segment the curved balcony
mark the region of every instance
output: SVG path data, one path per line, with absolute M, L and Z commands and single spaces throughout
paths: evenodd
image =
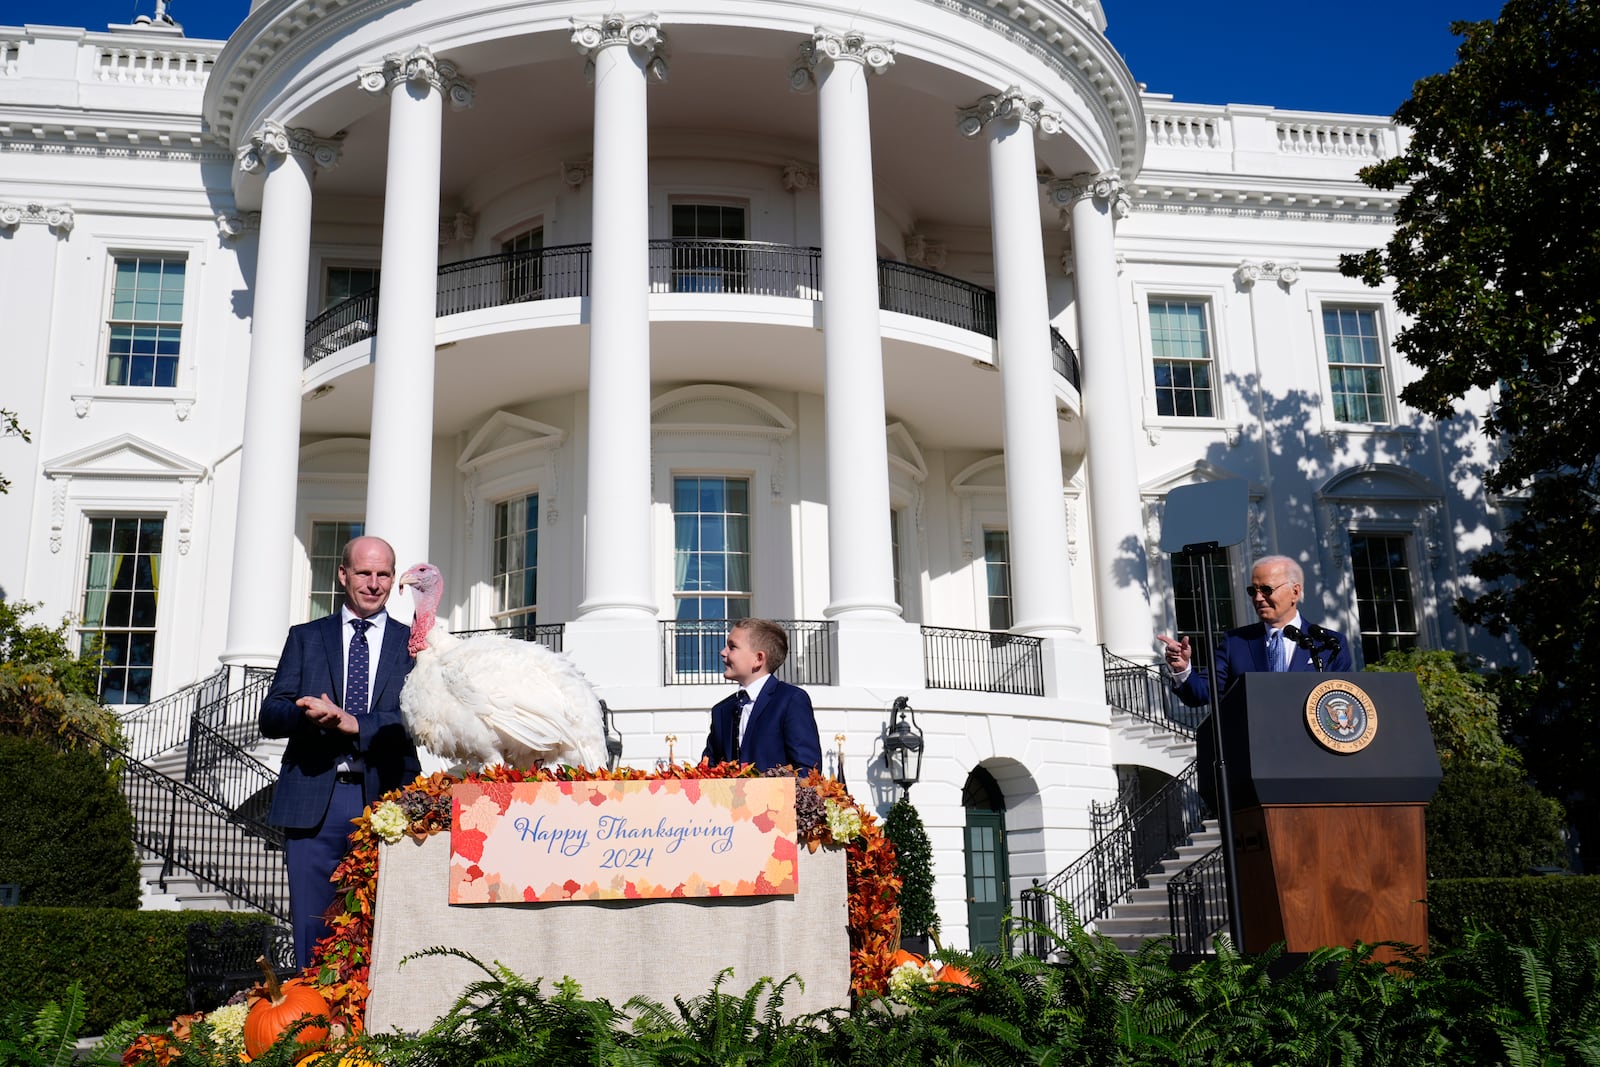
M 651 292 L 736 294 L 821 299 L 821 249 L 758 242 L 690 239 L 660 239 L 649 241 L 649 284 Z M 436 315 L 442 316 L 530 301 L 589 296 L 591 245 L 574 244 L 479 257 L 439 267 Z M 926 319 L 995 338 L 997 330 L 994 291 L 934 271 L 894 260 L 879 259 L 880 308 Z M 376 334 L 378 290 L 373 289 L 332 306 L 307 324 L 305 366 Z M 1051 344 L 1055 371 L 1076 388 L 1079 384 L 1077 357 L 1063 336 L 1051 326 Z

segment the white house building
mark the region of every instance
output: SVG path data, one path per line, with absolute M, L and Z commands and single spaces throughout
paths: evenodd
M 1457 648 L 1505 663 L 1518 651 L 1459 624 L 1448 608 L 1501 521 L 1480 480 L 1489 445 L 1470 418 L 1440 424 L 1401 404 L 1393 303 L 1337 272 L 1338 255 L 1385 241 L 1396 199 L 1356 180 L 1361 165 L 1396 152 L 1406 135 L 1386 118 L 1184 104 L 1143 90 L 1109 41 L 1099 0 L 665 1 L 635 9 L 581 0 L 260 0 L 227 42 L 192 40 L 160 18 L 98 32 L 44 25 L 0 26 L 0 402 L 33 437 L 0 439 L 0 589 L 106 640 L 105 699 L 130 711 L 233 665 L 271 666 L 287 627 L 331 608 L 338 546 L 363 529 L 444 570 L 451 629 L 523 628 L 570 653 L 607 701 L 628 764 L 698 758 L 720 682 L 721 620 L 755 614 L 789 621 L 795 649 L 784 675 L 811 691 L 830 765 L 882 808 L 897 795 L 881 760 L 891 705 L 906 696 L 926 739 L 915 799 L 934 844 L 945 940 L 986 940 L 1007 901 L 1066 867 L 1092 844 L 1090 807 L 1183 767 L 1184 745 L 1107 699 L 1107 669 L 1141 677 L 1159 634 L 1198 628 L 1197 576 L 1159 551 L 1164 494 L 1181 484 L 1233 478 L 1248 486 L 1248 538 L 1216 572 L 1223 623 L 1245 622 L 1249 559 L 1284 552 L 1305 565 L 1308 616 L 1350 633 L 1358 664 L 1399 645 Z

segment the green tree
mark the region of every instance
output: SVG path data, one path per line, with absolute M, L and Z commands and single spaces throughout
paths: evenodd
M 1538 668 L 1510 706 L 1514 733 L 1540 786 L 1564 797 L 1587 839 L 1600 840 L 1600 797 L 1592 787 L 1600 762 L 1591 664 L 1600 658 L 1600 345 L 1600 153 L 1600 4 L 1592 0 L 1508 0 L 1497 21 L 1454 24 L 1462 40 L 1453 69 L 1419 81 L 1395 117 L 1413 132 L 1404 153 L 1364 169 L 1362 179 L 1379 190 L 1405 189 L 1396 209 L 1396 230 L 1386 246 L 1342 259 L 1343 272 L 1377 287 L 1392 279 L 1395 304 L 1409 318 L 1394 346 L 1423 373 L 1401 392 L 1407 404 L 1442 419 L 1472 409 L 1498 445 L 1484 484 L 1512 514 L 1502 543 L 1471 563 L 1484 591 L 1457 602 L 1458 615 L 1498 636 L 1514 630 Z
M 896 873 L 902 883 L 899 901 L 902 934 L 907 937 L 924 936 L 937 924 L 933 890 L 932 853 L 931 844 L 919 814 L 907 795 L 902 795 L 889 810 L 884 823 L 884 833 L 894 845 L 896 856 Z
M 23 601 L 0 601 L 0 734 L 41 737 L 64 749 L 74 747 L 80 738 L 72 727 L 112 744 L 118 743 L 120 733 L 115 713 L 98 702 L 99 655 L 77 656 L 72 653 L 70 626 L 65 621 L 53 628 L 28 621 L 37 606 Z
M 1441 764 L 1447 768 L 1458 762 L 1521 765 L 1520 753 L 1503 738 L 1499 717 L 1499 701 L 1490 680 L 1470 669 L 1462 655 L 1444 650 L 1409 649 L 1389 651 L 1378 663 L 1367 666 L 1370 671 L 1415 673 Z

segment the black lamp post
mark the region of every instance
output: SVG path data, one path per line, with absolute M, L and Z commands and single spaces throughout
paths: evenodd
M 603 721 L 603 732 L 607 754 L 607 767 L 609 771 L 615 771 L 618 767 L 623 750 L 623 742 L 619 732 L 615 728 L 607 703 L 602 699 L 600 703 Z
M 908 792 L 910 787 L 919 780 L 924 744 L 924 734 L 915 724 L 914 712 L 907 696 L 899 696 L 893 703 L 890 722 L 884 742 L 885 759 L 891 779 L 904 791 Z

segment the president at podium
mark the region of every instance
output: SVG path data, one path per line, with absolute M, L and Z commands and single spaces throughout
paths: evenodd
M 1260 621 L 1224 632 L 1217 648 L 1213 673 L 1220 694 L 1226 691 L 1230 679 L 1244 672 L 1299 672 L 1319 669 L 1313 659 L 1321 658 L 1321 669 L 1335 672 L 1353 670 L 1353 661 L 1344 634 L 1307 622 L 1298 610 L 1303 593 L 1303 572 L 1297 561 L 1277 554 L 1256 560 L 1246 592 Z M 1207 706 L 1211 692 L 1206 672 L 1192 669 L 1190 640 L 1186 637 L 1180 642 L 1160 634 L 1175 693 L 1186 706 Z

